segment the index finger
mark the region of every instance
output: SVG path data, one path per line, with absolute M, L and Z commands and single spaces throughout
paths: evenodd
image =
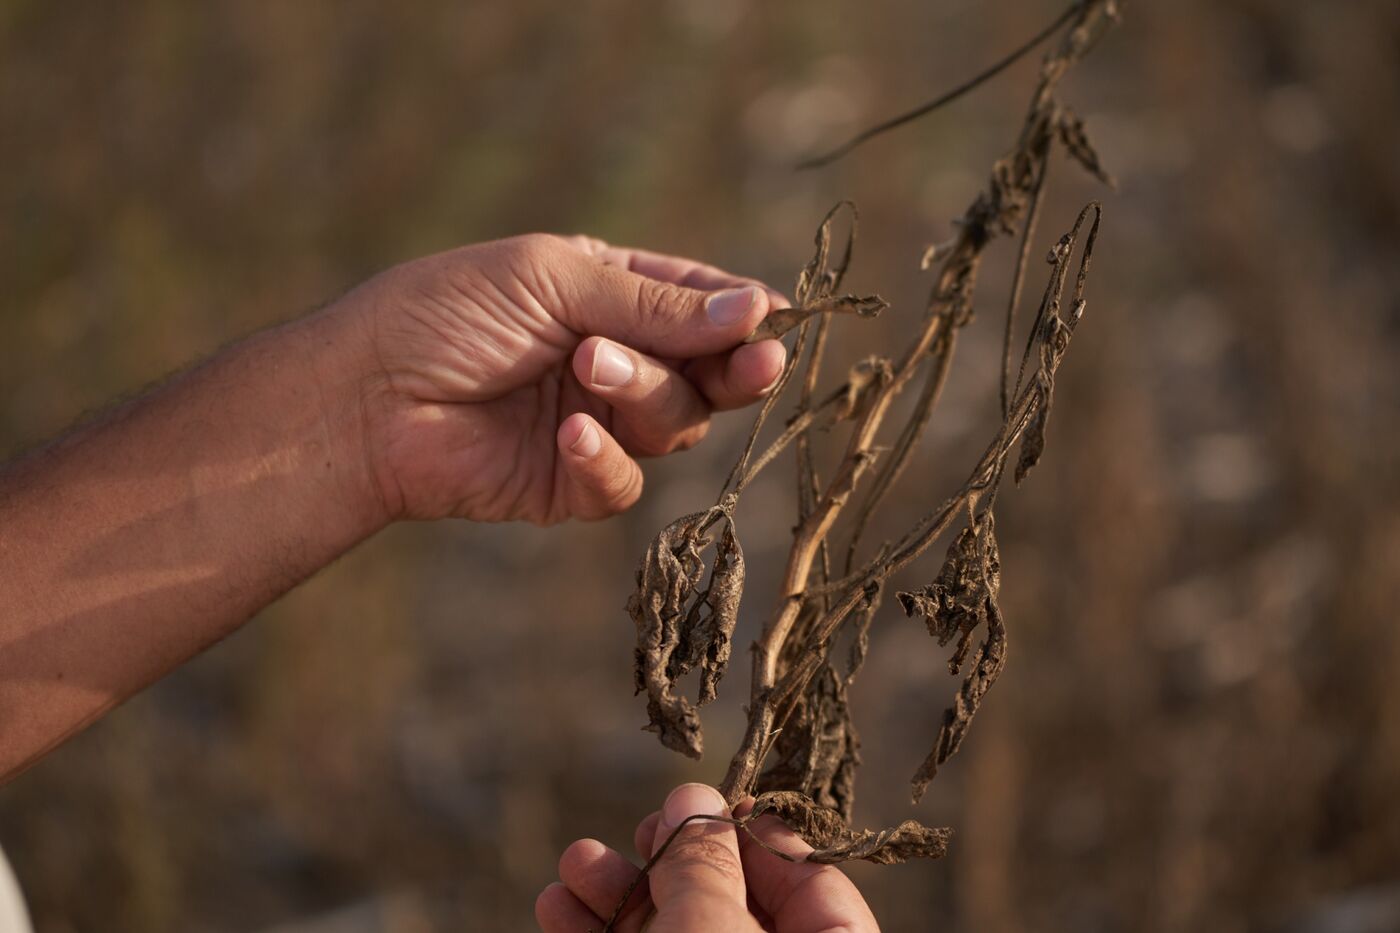
M 580 235 L 565 238 L 570 244 L 605 263 L 649 278 L 699 290 L 709 291 L 758 285 L 767 293 L 774 309 L 790 307 L 792 302 L 779 291 L 756 279 L 735 275 L 711 265 L 687 258 L 640 249 L 615 246 L 597 238 Z

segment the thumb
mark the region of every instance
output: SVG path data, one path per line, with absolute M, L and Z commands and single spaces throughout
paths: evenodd
M 650 894 L 658 910 L 654 931 L 744 930 L 752 926 L 746 904 L 746 891 L 736 832 L 732 825 L 715 821 L 698 820 L 685 824 L 651 870 Z M 723 797 L 713 788 L 702 784 L 684 784 L 674 790 L 664 804 L 652 844 L 653 854 L 687 817 L 698 814 L 729 816 Z
M 610 265 L 560 242 L 558 252 L 547 265 L 546 273 L 550 278 L 549 300 L 542 300 L 546 310 L 569 329 L 581 335 L 606 337 L 650 354 L 665 358 L 686 359 L 730 350 L 751 334 L 772 308 L 770 296 L 761 286 L 752 285 L 707 291 L 658 280 Z

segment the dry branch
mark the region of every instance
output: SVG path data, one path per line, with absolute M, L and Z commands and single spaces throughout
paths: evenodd
M 815 862 L 863 858 L 881 862 L 942 855 L 951 831 L 907 823 L 877 832 L 850 829 L 859 746 L 846 692 L 868 649 L 868 635 L 889 578 L 914 562 L 960 519 L 965 521 L 932 584 L 897 596 L 907 615 L 921 615 L 941 647 L 956 640 L 949 670 L 968 669 L 928 756 L 911 781 L 916 802 L 941 765 L 957 751 L 984 697 L 1006 664 L 1006 629 L 997 602 L 1001 574 L 992 511 L 1010 454 L 1020 444 L 1015 476 L 1018 483 L 1041 456 L 1057 370 L 1084 312 L 1087 277 L 1101 218 L 1098 203 L 1087 205 L 1046 258 L 1052 268 L 1013 381 L 1011 363 L 1016 314 L 1050 158 L 1060 148 L 1093 175 L 1108 180 L 1079 120 L 1054 97 L 1058 82 L 1118 16 L 1115 0 L 1081 0 L 1016 53 L 949 95 L 855 137 L 835 155 L 968 91 L 1059 31 L 1065 33 L 1045 60 L 1019 140 L 993 167 L 988 186 L 961 217 L 956 237 L 924 257 L 939 265 L 923 318 L 904 350 L 896 358 L 875 357 L 855 363 L 837 388 L 822 396 L 817 391 L 833 314 L 873 315 L 887 307 L 882 299 L 837 294 L 853 255 L 856 216 L 850 203 L 837 204 L 817 228 L 814 256 L 797 278 L 794 309 L 771 316 L 760 336 L 773 337 L 796 328 L 796 344 L 778 384 L 763 405 L 715 506 L 673 522 L 651 545 L 638 573 L 638 590 L 628 607 L 638 629 L 637 686 L 647 692 L 651 726 L 667 746 L 699 758 L 702 739 L 697 707 L 710 700 L 726 665 L 743 581 L 743 561 L 733 520 L 742 494 L 753 478 L 790 446 L 797 450 L 797 521 L 776 604 L 754 646 L 747 729 L 720 789 L 732 806 L 757 793 L 754 814 L 772 811 L 813 845 Z M 1016 234 L 1023 233 L 1004 333 L 1001 424 L 961 488 L 894 542 L 859 563 L 863 533 L 909 462 L 945 384 L 960 332 L 974 318 L 974 296 L 983 253 L 996 236 Z M 809 441 L 813 432 L 846 428 L 845 449 L 822 483 Z M 755 458 L 759 435 L 800 368 L 799 397 L 785 429 Z M 878 443 L 894 399 L 923 371 L 923 389 L 891 445 Z M 677 680 L 696 665 L 702 670 L 696 705 L 675 692 Z M 843 564 L 836 578 L 831 564 L 832 534 L 844 515 L 847 526 Z M 833 223 L 844 208 L 851 213 L 850 233 L 840 251 L 834 250 Z M 845 635 L 852 644 L 844 672 L 832 658 L 832 646 Z M 1075 251 L 1080 257 L 1072 293 L 1065 295 Z M 708 586 L 700 588 L 707 560 L 711 568 Z

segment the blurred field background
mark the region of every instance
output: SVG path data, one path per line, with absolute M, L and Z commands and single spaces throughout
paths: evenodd
M 887 930 L 1379 931 L 1400 929 L 1400 255 L 1400 11 L 1390 0 L 1346 2 L 1141 2 L 1063 87 L 1122 186 L 1111 195 L 1063 160 L 1054 165 L 1039 238 L 1048 246 L 1091 196 L 1107 201 L 1088 314 L 1062 371 L 1045 463 L 999 510 L 1011 660 L 963 749 L 913 816 L 956 828 L 951 856 L 935 863 L 853 871 Z M 795 158 L 956 83 L 1028 37 L 1061 8 L 1056 1 L 754 0 L 427 2 L 397 6 L 239 0 L 48 3 L 0 0 L 0 456 L 20 453 L 89 411 L 253 330 L 303 312 L 396 260 L 529 229 L 582 233 L 702 258 L 789 287 L 823 211 L 841 196 L 858 200 L 864 219 L 851 287 L 895 300 L 875 329 L 843 328 L 841 345 L 861 354 L 917 321 L 929 280 L 916 269 L 924 245 L 944 238 L 1020 127 L 1039 55 L 958 104 L 819 173 L 791 173 Z M 748 418 L 727 417 L 703 447 L 652 468 L 642 505 L 619 521 L 552 530 L 448 524 L 395 528 L 350 554 L 216 649 L 136 699 L 0 791 L 0 831 L 41 931 L 355 933 L 523 929 L 564 845 L 585 834 L 629 850 L 632 826 L 679 780 L 718 780 L 740 732 L 748 672 L 743 652 L 707 721 L 709 756 L 697 766 L 659 747 L 631 690 L 631 626 L 622 610 L 637 557 L 662 523 L 711 502 Z M 866 745 L 858 821 L 884 825 L 908 816 L 907 784 L 956 685 L 924 629 L 888 599 L 854 703 Z M 993 431 L 998 338 L 1013 246 L 996 246 L 947 396 L 900 494 L 912 516 L 959 481 Z M 791 520 L 789 484 L 775 480 L 740 519 L 753 569 L 739 645 L 766 612 Z M 903 585 L 931 579 L 939 554 Z

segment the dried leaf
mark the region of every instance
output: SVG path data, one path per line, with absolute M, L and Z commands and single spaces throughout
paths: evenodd
M 702 706 L 715 698 L 718 683 L 726 671 L 732 653 L 732 636 L 736 625 L 745 576 L 744 558 L 731 522 L 728 522 L 717 548 L 709 584 L 702 598 L 693 605 L 683 637 L 703 647 L 701 683 L 697 703 Z
M 987 638 L 979 647 L 972 666 L 955 699 L 954 706 L 945 711 L 943 720 L 933 748 L 912 779 L 912 800 L 917 803 L 935 776 L 939 767 L 957 752 L 986 693 L 995 682 L 1004 667 L 1006 659 L 1006 645 L 1005 628 L 998 609 L 989 621 Z
M 820 289 L 826 280 L 826 269 L 831 243 L 831 223 L 843 204 L 839 203 L 830 210 L 817 229 L 814 239 L 816 248 L 812 258 L 799 273 L 795 289 L 795 297 L 799 306 L 804 305 L 817 296 Z
M 1103 183 L 1112 188 L 1116 187 L 1116 180 L 1104 168 L 1097 152 L 1088 137 L 1082 119 L 1067 108 L 1062 107 L 1056 121 L 1056 132 L 1071 157 Z
M 636 690 L 648 693 L 649 730 L 657 732 L 664 746 L 698 759 L 704 750 L 699 715 L 688 699 L 675 693 L 676 682 L 699 663 L 702 669 L 699 705 L 710 702 L 731 655 L 731 641 L 744 580 L 744 560 L 731 522 L 723 510 L 713 509 L 683 517 L 666 528 L 650 545 L 637 572 L 637 589 L 627 604 L 638 633 L 635 674 Z M 716 551 L 708 587 L 696 593 L 706 565 L 702 552 L 714 541 L 703 529 L 717 518 L 726 524 Z
M 846 686 L 849 686 L 864 664 L 869 648 L 869 630 L 882 600 L 883 588 L 877 580 L 866 586 L 866 600 L 862 605 L 851 625 L 853 632 L 846 673 L 843 679 Z
M 879 296 L 844 295 L 819 298 L 805 305 L 786 308 L 771 312 L 744 342 L 751 343 L 766 339 L 778 338 L 810 318 L 823 313 L 852 314 L 862 318 L 874 318 L 889 307 L 889 303 Z
M 946 827 L 927 827 L 914 820 L 905 820 L 896 827 L 878 830 L 852 831 L 850 837 L 832 846 L 812 852 L 807 857 L 807 861 L 824 864 L 833 864 L 845 861 L 861 859 L 877 864 L 897 864 L 917 858 L 939 858 L 946 854 L 953 830 Z
M 910 616 L 916 611 L 925 612 L 929 628 L 943 646 L 957 633 L 960 641 L 949 666 L 955 674 L 967 652 L 974 628 L 985 621 L 986 633 L 951 708 L 947 709 L 933 748 L 912 779 L 913 801 L 918 802 L 940 766 L 956 753 L 983 698 L 1002 671 L 1006 657 L 1006 639 L 1003 619 L 997 601 L 1000 579 L 1000 567 L 992 514 L 988 511 L 979 517 L 975 526 L 965 529 L 951 547 L 938 580 L 919 594 L 899 594 Z
M 798 835 L 815 848 L 824 848 L 832 845 L 848 835 L 850 831 L 844 819 L 833 809 L 821 806 L 799 792 L 789 791 L 775 791 L 761 794 L 756 798 L 751 813 L 753 818 L 766 813 L 773 813 Z
M 934 582 L 914 592 L 900 592 L 896 596 L 907 616 L 923 615 L 930 634 L 944 647 L 956 636 L 958 643 L 949 661 L 949 672 L 957 675 L 968 652 L 973 631 L 987 620 L 994 606 L 1000 582 L 1000 564 L 993 531 L 993 518 L 989 512 L 979 523 L 978 529 L 966 527 L 949 547 L 944 564 Z
M 833 809 L 821 806 L 798 792 L 771 792 L 760 795 L 755 801 L 752 813 L 754 818 L 765 813 L 776 815 L 815 850 L 807 856 L 807 861 L 825 864 L 861 859 L 880 864 L 896 864 L 915 858 L 938 858 L 945 854 L 952 832 L 947 828 L 930 828 L 911 820 L 890 829 L 857 831 L 850 829 L 840 814 Z
M 806 692 L 789 716 L 774 745 L 775 761 L 759 779 L 758 790 L 798 790 L 821 806 L 833 809 L 845 820 L 850 818 L 854 802 L 854 777 L 860 763 L 858 736 L 850 713 L 845 683 L 827 663 L 810 682 Z

